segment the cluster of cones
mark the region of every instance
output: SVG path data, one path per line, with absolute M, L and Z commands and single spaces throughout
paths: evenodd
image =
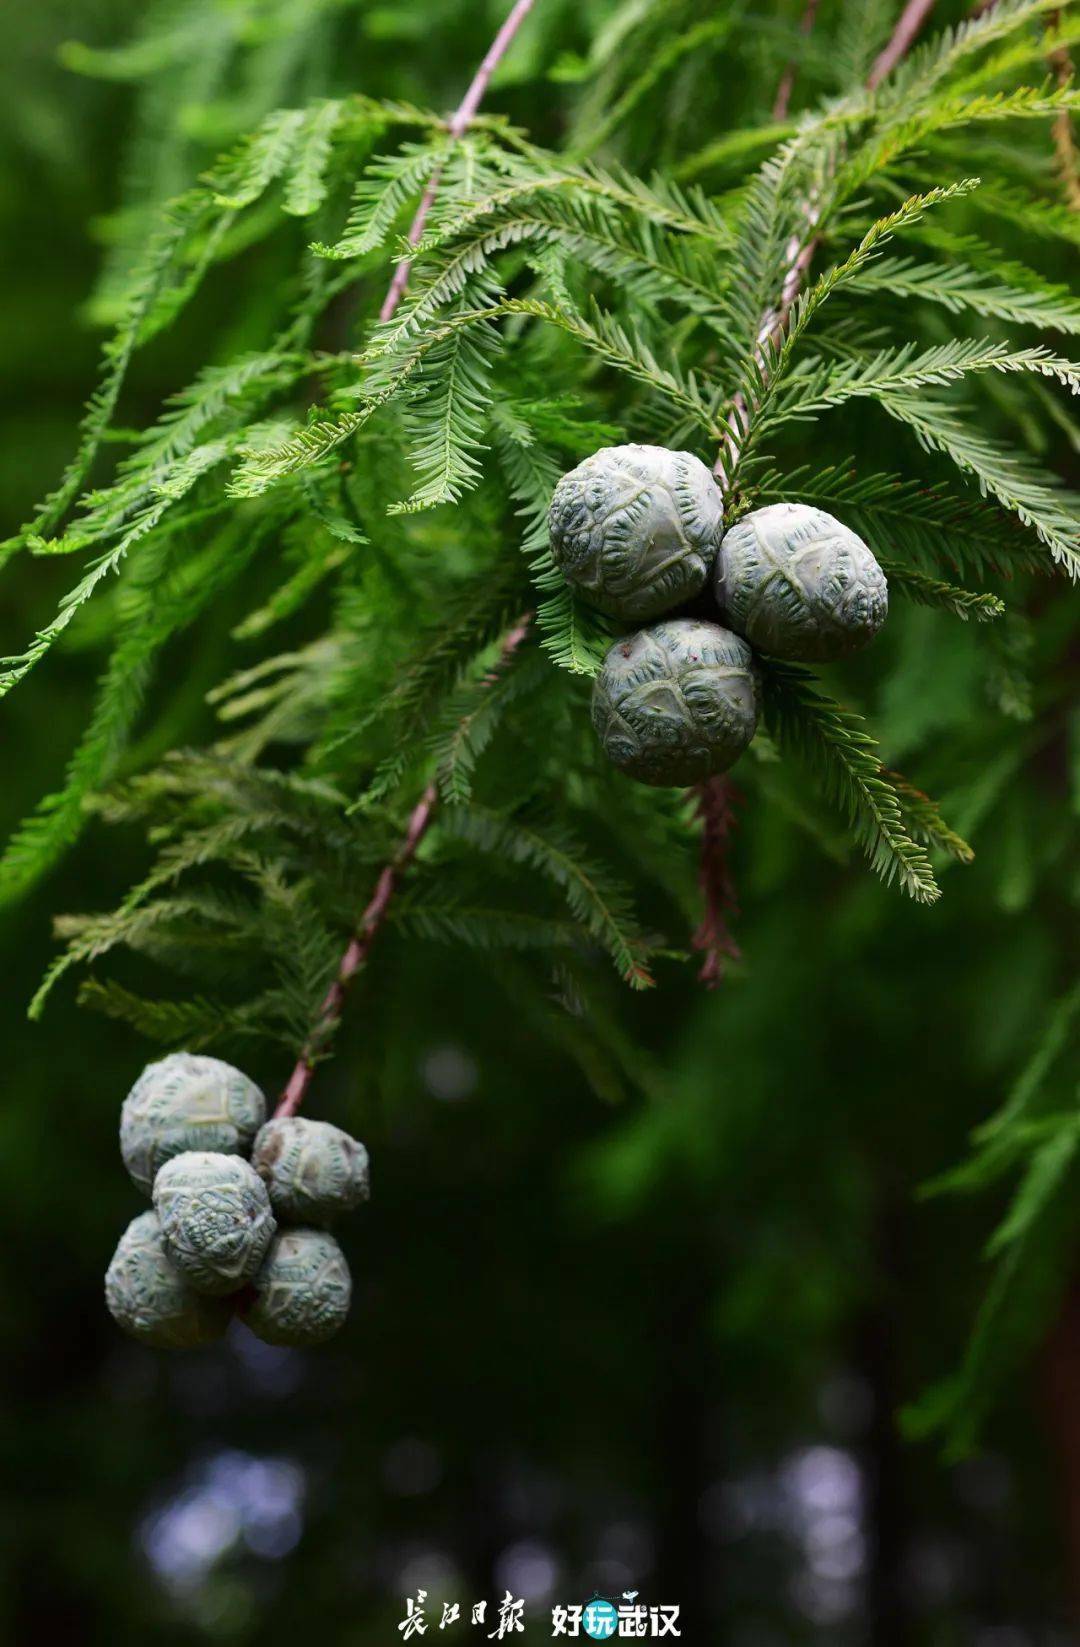
M 323 1343 L 339 1329 L 348 1314 L 352 1283 L 344 1253 L 326 1226 L 369 1196 L 369 1162 L 365 1146 L 329 1123 L 294 1117 L 266 1120 L 266 1103 L 260 1088 L 238 1069 L 215 1058 L 178 1052 L 146 1068 L 122 1106 L 120 1150 L 133 1181 L 153 1201 L 153 1209 L 135 1218 L 121 1238 L 104 1280 L 107 1306 L 120 1327 L 142 1341 L 163 1348 L 190 1348 L 219 1338 L 235 1313 L 268 1344 L 303 1346 Z

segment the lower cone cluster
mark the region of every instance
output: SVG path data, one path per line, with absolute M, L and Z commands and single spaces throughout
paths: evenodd
M 344 1323 L 351 1299 L 351 1277 L 343 1252 L 326 1226 L 369 1196 L 369 1165 L 366 1148 L 332 1124 L 295 1117 L 266 1120 L 266 1101 L 258 1087 L 234 1067 L 214 1058 L 180 1053 L 148 1066 L 123 1104 L 120 1133 L 121 1153 L 134 1182 L 153 1200 L 153 1209 L 135 1218 L 121 1238 L 105 1277 L 106 1303 L 116 1322 L 134 1337 L 160 1348 L 194 1348 L 221 1336 L 235 1313 L 266 1343 L 306 1347 L 326 1342 Z

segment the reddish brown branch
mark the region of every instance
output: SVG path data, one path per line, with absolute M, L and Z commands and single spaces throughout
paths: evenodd
M 524 19 L 535 4 L 535 0 L 517 0 L 491 45 L 463 98 L 448 124 L 448 132 L 451 139 L 460 138 L 472 121 L 494 72 L 512 43 Z M 420 240 L 441 180 L 441 167 L 432 176 L 423 194 L 407 235 L 409 246 L 416 246 Z M 406 288 L 411 272 L 411 260 L 407 259 L 398 265 L 378 317 L 384 322 L 392 317 Z
M 728 837 L 734 820 L 725 779 L 714 779 L 699 788 L 698 814 L 705 821 L 699 879 L 706 901 L 702 923 L 691 942 L 706 953 L 699 978 L 711 988 L 723 977 L 724 959 L 738 955 L 726 918 L 736 908 L 727 861 Z M 791 235 L 786 248 L 786 267 L 777 301 L 762 314 L 754 350 L 763 381 L 767 378 L 770 349 L 782 339 L 819 244 L 820 199 L 812 194 L 802 205 L 803 225 Z M 868 73 L 867 88 L 873 90 L 895 68 L 912 45 L 932 9 L 935 0 L 908 0 L 890 39 Z M 745 441 L 752 425 L 754 407 L 740 389 L 734 394 L 713 471 L 722 493 L 729 493 Z M 793 64 L 784 71 L 774 105 L 774 118 L 784 118 L 787 113 L 796 70 Z M 801 30 L 807 36 L 814 25 L 818 0 L 807 0 Z
M 934 6 L 935 0 L 908 0 L 889 41 L 872 66 L 867 78 L 867 87 L 873 91 L 895 68 L 913 44 Z
M 393 859 L 382 868 L 373 894 L 340 961 L 337 973 L 321 1005 L 316 1024 L 296 1063 L 275 1112 L 276 1118 L 294 1115 L 303 1103 L 315 1069 L 315 1058 L 339 1025 L 350 981 L 365 964 L 402 877 L 412 863 L 430 825 L 438 803 L 438 788 L 433 782 L 427 786 L 412 813 L 405 835 Z M 460 138 L 473 119 L 495 70 L 503 58 L 536 0 L 516 0 L 448 125 L 450 138 Z M 498 661 L 484 681 L 490 685 L 527 636 L 532 614 L 526 614 L 505 636 Z M 398 265 L 379 313 L 382 321 L 392 318 L 406 289 L 412 264 L 407 260 Z M 410 246 L 418 244 L 442 175 L 436 171 L 423 194 L 408 234 Z
M 430 824 L 438 799 L 437 786 L 430 783 L 411 815 L 406 833 L 393 860 L 382 868 L 373 895 L 341 959 L 336 976 L 321 1005 L 315 1032 L 297 1062 L 275 1112 L 277 1118 L 294 1115 L 302 1103 L 314 1072 L 314 1057 L 320 1045 L 340 1022 L 349 983 L 367 960 L 371 947 L 382 925 L 399 882 L 413 860 Z
M 772 112 L 774 121 L 784 121 L 787 117 L 798 68 L 797 60 L 793 59 L 785 69 L 778 86 Z M 800 23 L 800 33 L 807 38 L 813 29 L 820 0 L 807 0 Z
M 375 940 L 384 923 L 401 880 L 413 862 L 431 824 L 438 805 L 439 791 L 434 781 L 427 786 L 410 817 L 406 832 L 393 858 L 381 870 L 374 891 L 343 954 L 336 975 L 320 1007 L 314 1029 L 295 1066 L 274 1114 L 276 1118 L 294 1115 L 303 1102 L 314 1073 L 316 1059 L 340 1022 L 348 988 L 354 976 L 366 963 Z M 526 638 L 532 619 L 532 613 L 523 615 L 504 637 L 498 659 L 481 684 L 491 686 Z
M 1052 129 L 1059 177 L 1068 204 L 1073 211 L 1080 211 L 1080 163 L 1070 110 L 1064 107 L 1056 117 Z M 1058 86 L 1065 90 L 1073 81 L 1074 67 L 1068 47 L 1058 46 L 1049 53 L 1048 61 L 1054 72 Z M 1055 26 L 1060 26 L 1061 12 L 1054 13 Z
M 804 226 L 793 233 L 786 248 L 787 264 L 777 302 L 763 313 L 754 349 L 763 380 L 767 372 L 768 351 L 785 335 L 792 308 L 802 288 L 819 242 L 820 203 L 813 195 L 803 203 Z M 874 89 L 892 71 L 909 50 L 936 0 L 908 0 L 890 39 L 874 63 L 867 78 L 867 88 Z M 734 395 L 713 472 L 722 491 L 729 491 L 750 426 L 755 409 L 740 390 Z M 786 113 L 786 100 L 790 95 L 789 75 L 793 78 L 793 70 L 788 67 L 777 91 L 777 107 L 784 98 L 782 112 Z M 808 0 L 803 20 L 804 33 L 808 33 L 814 22 L 817 0 Z
M 819 242 L 816 228 L 820 215 L 820 204 L 812 198 L 803 205 L 807 228 L 790 236 L 786 250 L 788 261 L 777 304 L 763 314 L 757 337 L 755 353 L 764 380 L 766 376 L 768 352 L 772 345 L 780 341 L 786 331 L 792 307 L 801 289 Z M 722 492 L 729 490 L 752 419 L 751 404 L 741 390 L 735 393 L 713 471 Z
M 699 874 L 699 884 L 703 898 L 703 919 L 691 939 L 693 947 L 704 955 L 698 981 L 714 989 L 723 979 L 728 961 L 740 959 L 740 951 L 729 924 L 729 918 L 739 913 L 735 887 L 730 865 L 731 839 L 737 820 L 735 809 L 743 797 L 726 775 L 709 779 L 696 787 L 696 815 L 703 827 Z

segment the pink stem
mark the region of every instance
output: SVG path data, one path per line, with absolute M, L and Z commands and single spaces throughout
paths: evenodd
M 728 920 L 739 912 L 730 864 L 731 837 L 736 825 L 735 804 L 743 799 L 728 776 L 707 779 L 696 788 L 696 814 L 704 827 L 698 880 L 703 898 L 703 918 L 691 941 L 693 947 L 703 954 L 703 962 L 697 978 L 708 988 L 715 988 L 723 979 L 727 961 L 740 959 L 740 952 Z
M 910 48 L 934 6 L 934 0 L 908 0 L 891 38 L 874 63 L 867 77 L 867 89 L 874 90 L 890 74 Z
M 374 892 L 343 954 L 334 979 L 321 1004 L 313 1032 L 298 1059 L 274 1114 L 276 1119 L 295 1115 L 302 1105 L 314 1074 L 316 1053 L 340 1023 L 349 984 L 358 971 L 366 964 L 373 944 L 387 916 L 393 898 L 403 876 L 412 863 L 432 821 L 440 795 L 434 781 L 427 786 L 410 817 L 406 832 L 393 858 L 381 869 Z M 523 615 L 504 637 L 497 662 L 484 678 L 483 685 L 493 685 L 502 670 L 527 637 L 532 619 L 532 613 Z
M 496 36 L 457 109 L 448 123 L 448 134 L 453 139 L 460 138 L 471 123 L 494 72 L 512 43 L 524 19 L 535 4 L 535 0 L 517 0 Z M 410 246 L 416 246 L 420 240 L 441 180 L 441 168 L 432 175 L 421 199 L 406 238 Z M 406 288 L 411 272 L 411 260 L 407 259 L 398 265 L 378 316 L 383 323 L 392 317 Z
M 791 94 L 794 87 L 798 63 L 794 60 L 787 65 L 779 83 L 773 108 L 773 120 L 782 121 L 786 119 L 789 111 Z M 800 31 L 805 38 L 811 33 L 815 23 L 819 0 L 807 0 L 800 24 Z
M 698 978 L 710 988 L 722 979 L 725 959 L 738 954 L 726 917 L 735 910 L 734 891 L 727 866 L 728 839 L 735 820 L 724 781 L 712 780 L 698 790 L 698 814 L 704 824 L 700 877 L 705 906 L 702 923 L 691 942 L 706 955 Z M 762 315 L 754 352 L 764 380 L 767 376 L 768 349 L 785 334 L 792 309 L 807 276 L 819 242 L 820 203 L 812 197 L 804 203 L 805 229 L 793 233 L 786 248 L 787 265 L 777 302 Z M 735 392 L 713 470 L 722 495 L 730 492 L 742 450 L 751 428 L 754 408 L 742 390 Z M 870 70 L 866 84 L 871 91 L 892 71 L 907 52 L 932 9 L 935 0 L 908 0 L 890 39 Z M 786 118 L 796 70 L 791 63 L 781 79 L 773 109 L 774 119 Z M 807 0 L 801 25 L 804 36 L 813 29 L 819 0 Z
M 437 786 L 433 783 L 428 785 L 413 812 L 404 838 L 393 860 L 384 866 L 379 876 L 374 893 L 340 961 L 337 973 L 320 1007 L 314 1041 L 322 1039 L 340 1020 L 349 983 L 365 963 L 373 943 L 382 925 L 399 881 L 411 863 L 428 829 L 438 798 Z M 275 1112 L 275 1118 L 293 1116 L 301 1106 L 314 1073 L 314 1047 L 310 1042 L 296 1064 Z
M 296 1061 L 274 1116 L 294 1115 L 307 1095 L 314 1072 L 314 1053 L 342 1019 L 347 988 L 367 960 L 399 884 L 425 836 L 438 803 L 438 787 L 429 783 L 414 808 L 401 845 L 375 881 L 375 890 L 341 958 L 335 979 L 324 996 L 313 1034 Z M 494 74 L 536 0 L 517 0 L 449 121 L 448 132 L 454 139 L 466 132 Z M 405 293 L 412 266 L 412 259 L 397 265 L 378 318 L 389 321 Z M 485 679 L 489 686 L 526 637 L 533 613 L 526 614 L 505 637 L 496 666 Z M 427 185 L 408 233 L 408 244 L 417 246 L 440 184 L 441 169 Z
M 314 1031 L 299 1057 L 274 1113 L 277 1118 L 293 1116 L 302 1105 L 314 1073 L 314 1057 L 321 1043 L 334 1032 L 340 1020 L 349 983 L 366 962 L 402 876 L 410 866 L 429 827 L 438 802 L 438 786 L 429 783 L 411 815 L 407 831 L 393 859 L 381 870 L 374 892 L 339 963 L 337 974 L 321 1005 Z M 536 0 L 516 0 L 448 125 L 450 137 L 459 138 L 471 123 L 493 74 Z M 430 178 L 408 232 L 409 245 L 418 244 L 441 180 L 441 168 Z M 411 271 L 411 259 L 398 264 L 380 311 L 381 321 L 391 319 L 406 289 Z M 532 615 L 527 613 L 504 638 L 498 662 L 484 683 L 492 685 L 499 671 L 526 638 Z
M 1060 180 L 1069 206 L 1074 211 L 1080 211 L 1080 159 L 1073 130 L 1071 112 L 1063 107 L 1053 123 L 1052 132 Z M 1069 50 L 1064 46 L 1053 49 L 1049 54 L 1048 62 L 1054 72 L 1058 86 L 1064 90 L 1073 80 L 1074 68 Z M 1062 15 L 1059 9 L 1052 14 L 1052 25 L 1057 29 L 1061 27 Z
M 412 265 L 411 258 L 398 263 L 379 313 L 379 320 L 385 322 L 392 318 L 408 284 Z M 441 166 L 432 176 L 422 197 L 408 233 L 408 243 L 414 247 L 421 238 L 428 214 L 436 196 L 441 179 Z
M 788 261 L 777 305 L 764 313 L 757 337 L 756 356 L 764 379 L 767 346 L 783 338 L 793 306 L 804 283 L 818 245 L 819 204 L 812 199 L 806 202 L 804 213 L 808 232 L 794 232 L 786 248 Z M 908 0 L 890 39 L 874 63 L 867 78 L 868 89 L 873 89 L 893 70 L 911 46 L 936 0 Z M 722 492 L 729 492 L 746 436 L 750 431 L 753 409 L 742 391 L 735 392 L 713 471 Z M 791 65 L 780 82 L 775 110 L 785 115 L 795 71 Z M 803 19 L 803 32 L 808 34 L 814 23 L 817 0 L 808 0 Z
M 460 136 L 469 125 L 477 110 L 493 74 L 512 43 L 524 19 L 532 8 L 536 0 L 517 0 L 494 40 L 450 123 L 449 129 L 452 136 Z

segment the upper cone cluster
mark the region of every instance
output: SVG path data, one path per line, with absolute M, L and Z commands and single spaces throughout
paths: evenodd
M 759 685 L 753 650 L 790 660 L 824 661 L 842 658 L 864 647 L 882 627 L 889 609 L 886 580 L 873 554 L 856 534 L 819 508 L 783 502 L 753 511 L 724 532 L 723 500 L 711 473 L 695 455 L 647 445 L 624 445 L 599 450 L 559 480 L 549 510 L 552 556 L 573 588 L 601 611 L 630 623 L 654 620 L 711 591 L 718 617 L 669 617 L 617 642 L 608 653 L 594 686 L 593 720 L 606 752 L 620 769 L 648 784 L 683 786 L 730 768 L 754 736 L 759 712 Z
M 365 1147 L 335 1126 L 302 1118 L 267 1119 L 264 1095 L 242 1072 L 216 1058 L 179 1053 L 147 1066 L 123 1104 L 120 1132 L 121 1153 L 131 1177 L 155 1207 L 134 1219 L 122 1237 L 105 1277 L 106 1302 L 116 1321 L 134 1336 L 158 1347 L 189 1348 L 221 1336 L 235 1308 L 258 1336 L 273 1344 L 306 1345 L 324 1342 L 343 1324 L 350 1303 L 351 1279 L 343 1252 L 325 1225 L 369 1196 L 369 1164 Z

